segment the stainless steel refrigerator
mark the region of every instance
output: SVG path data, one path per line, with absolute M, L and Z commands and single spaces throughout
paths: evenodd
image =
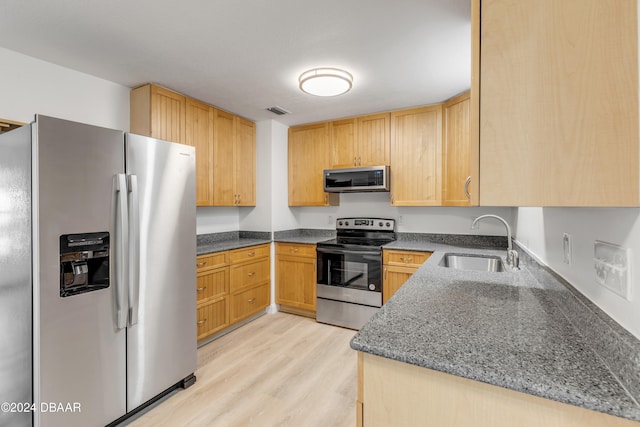
M 190 386 L 195 380 L 196 358 L 195 258 L 196 252 L 195 209 L 195 153 L 193 147 L 39 115 L 32 124 L 0 136 L 0 349 L 0 401 L 14 406 L 0 412 L 0 426 L 106 426 L 174 388 Z

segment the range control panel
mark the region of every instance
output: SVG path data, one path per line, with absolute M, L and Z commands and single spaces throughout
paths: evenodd
M 377 231 L 381 230 L 388 231 L 394 231 L 395 227 L 395 219 L 377 218 L 338 218 L 336 221 L 336 230 L 343 230 L 347 229 L 354 230 L 368 230 Z

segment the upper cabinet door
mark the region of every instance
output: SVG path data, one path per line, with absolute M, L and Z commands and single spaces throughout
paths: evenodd
M 234 180 L 234 188 L 236 196 L 236 205 L 241 206 L 256 206 L 256 126 L 254 122 L 238 117 L 236 117 L 236 140 L 234 158 L 235 163 Z
M 636 1 L 569 0 L 474 0 L 473 10 L 481 9 L 481 13 L 474 13 L 474 19 L 479 20 L 480 46 L 479 76 L 480 106 L 480 204 L 490 206 L 639 206 L 638 91 L 638 14 Z
M 323 171 L 329 168 L 330 162 L 329 123 L 325 122 L 310 125 L 291 127 L 288 134 L 288 176 L 289 206 L 323 206 L 337 204 L 338 200 L 337 195 L 324 192 Z
M 213 168 L 213 108 L 205 104 L 191 99 L 187 99 L 186 106 L 186 144 L 196 147 L 196 206 L 213 206 L 213 175 L 211 172 Z
M 479 147 L 477 143 L 477 138 L 470 139 L 470 93 L 466 92 L 447 101 L 443 105 L 443 206 L 478 206 L 478 177 Z
M 333 121 L 329 123 L 332 163 L 331 168 L 350 168 L 358 166 L 357 161 L 358 157 L 357 148 L 357 130 L 355 117 L 343 120 Z
M 391 204 L 397 206 L 441 206 L 442 142 L 442 104 L 432 106 L 391 112 Z
M 234 149 L 236 132 L 234 115 L 218 109 L 214 109 L 214 151 L 213 156 L 214 160 L 213 175 L 214 201 L 214 206 L 230 206 L 235 205 L 236 199 L 233 186 L 234 182 Z
M 358 166 L 377 166 L 390 164 L 390 112 L 357 117 L 358 159 L 357 157 Z
M 151 86 L 151 137 L 179 143 L 185 143 L 186 138 L 185 127 L 186 101 L 185 96 L 157 86 Z

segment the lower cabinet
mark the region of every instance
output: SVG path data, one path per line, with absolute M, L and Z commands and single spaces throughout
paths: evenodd
M 428 258 L 431 254 L 430 252 L 414 251 L 386 250 L 386 248 L 383 252 L 383 304 L 387 302 L 393 295 Z
M 281 310 L 304 315 L 315 317 L 316 307 L 316 246 L 311 244 L 276 243 L 276 303 L 280 304 Z
M 590 427 L 605 426 L 609 427 L 638 426 L 637 422 L 622 418 L 468 379 L 366 353 L 358 352 L 358 386 L 356 412 L 358 427 L 416 426 L 523 427 Z
M 197 339 L 201 341 L 265 309 L 270 304 L 270 245 L 266 244 L 247 248 L 220 252 L 198 256 L 196 264 L 197 272 Z

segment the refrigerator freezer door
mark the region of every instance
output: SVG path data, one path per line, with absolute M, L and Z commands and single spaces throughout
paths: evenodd
M 36 424 L 42 427 L 62 426 L 71 427 L 103 426 L 123 415 L 126 410 L 126 329 L 118 329 L 116 325 L 116 298 L 114 282 L 113 262 L 109 264 L 111 270 L 109 287 L 66 297 L 61 297 L 61 236 L 100 232 L 108 232 L 110 237 L 109 258 L 113 261 L 116 243 L 114 176 L 124 172 L 124 132 L 91 126 L 38 115 L 36 119 L 37 133 L 37 163 L 38 220 L 39 234 L 35 242 L 39 268 L 34 275 L 34 309 L 41 316 L 34 323 L 36 338 L 34 352 L 36 375 L 34 390 L 38 404 L 62 404 L 61 410 L 35 412 Z M 70 244 L 78 244 L 79 252 L 83 244 L 91 244 L 68 238 Z M 89 270 L 86 281 L 92 276 Z
M 139 248 L 138 266 L 130 266 L 130 270 L 139 274 L 139 288 L 130 290 L 130 321 L 127 331 L 127 410 L 130 411 L 177 383 L 195 371 L 197 363 L 196 348 L 196 282 L 195 269 L 196 247 L 195 206 L 195 153 L 193 147 L 127 134 L 126 138 L 127 154 L 127 174 L 134 178 L 130 200 L 130 218 L 136 216 L 131 205 L 138 198 L 138 222 L 133 218 L 131 228 L 139 230 L 138 236 L 130 236 L 131 246 Z M 133 190 L 136 185 L 138 194 Z
M 31 130 L 29 125 L 0 136 L 0 350 L 0 402 L 27 403 L 32 402 L 32 341 L 31 280 L 32 241 L 31 230 Z M 31 412 L 10 412 L 0 411 L 0 425 L 24 427 L 33 425 Z

